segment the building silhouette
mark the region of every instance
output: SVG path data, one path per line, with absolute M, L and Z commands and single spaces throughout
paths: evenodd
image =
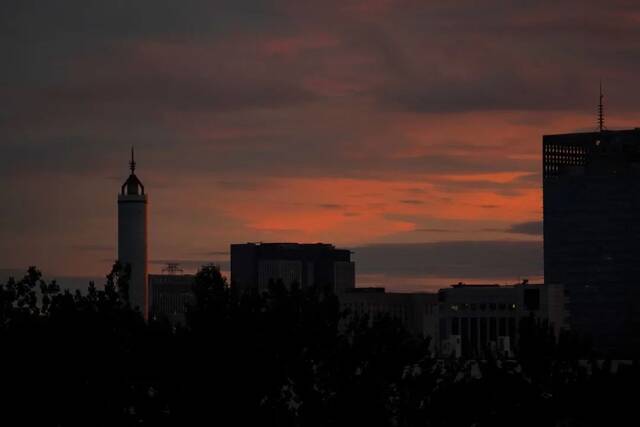
M 148 198 L 142 183 L 135 174 L 136 163 L 134 157 L 134 152 L 132 147 L 130 166 L 131 173 L 122 186 L 118 199 L 118 259 L 122 264 L 130 266 L 129 301 L 134 308 L 138 307 L 147 319 L 148 313 L 148 262 L 147 229 L 147 212 Z
M 407 331 L 417 337 L 424 338 L 431 337 L 430 350 L 434 351 L 436 347 L 435 337 L 437 332 L 438 318 L 438 295 L 434 293 L 423 292 L 417 293 L 386 292 L 384 287 L 358 287 L 347 290 L 338 296 L 341 308 L 346 310 L 347 321 L 356 316 L 367 316 L 371 325 L 377 316 L 387 315 L 401 322 Z
M 266 289 L 270 281 L 282 281 L 286 286 L 296 283 L 302 287 L 325 287 L 336 293 L 355 287 L 355 269 L 349 250 L 339 249 L 330 244 L 316 243 L 311 244 L 291 243 L 246 243 L 246 244 L 231 244 L 231 283 L 235 290 L 241 293 L 253 287 L 261 291 Z
M 195 304 L 195 296 L 193 290 L 195 283 L 195 275 L 191 274 L 177 274 L 183 272 L 170 269 L 165 269 L 162 274 L 149 274 L 148 278 L 149 282 L 148 287 L 149 291 L 149 318 L 153 320 L 158 320 L 163 318 L 174 324 L 184 324 L 186 321 L 186 313 L 189 306 Z
M 568 296 L 569 323 L 573 331 L 590 339 L 596 350 L 612 354 L 637 354 L 640 332 L 640 129 L 610 131 L 605 129 L 600 115 L 600 131 L 594 132 L 549 135 L 543 136 L 544 263 L 545 281 L 550 284 L 563 284 Z
M 435 336 L 440 354 L 468 357 L 513 356 L 520 338 L 520 327 L 522 319 L 530 317 L 547 322 L 556 337 L 565 326 L 564 294 L 562 285 L 530 284 L 525 282 L 516 285 L 502 286 L 496 284 L 480 285 L 471 285 L 459 284 L 438 290 L 438 311 L 439 325 Z

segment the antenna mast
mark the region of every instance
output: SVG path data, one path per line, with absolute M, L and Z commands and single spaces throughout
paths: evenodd
M 180 268 L 180 263 L 168 262 L 167 261 L 166 266 L 166 267 L 162 269 L 162 273 L 167 273 L 171 275 L 173 275 L 177 273 L 182 273 L 184 269 Z
M 131 172 L 134 173 L 136 165 L 136 163 L 134 157 L 134 148 L 132 145 L 131 150 L 131 155 L 130 168 Z
M 600 93 L 599 97 L 598 114 L 598 119 L 599 131 L 601 132 L 606 129 L 604 125 L 604 114 L 603 99 L 604 97 L 602 89 L 602 83 L 600 80 Z

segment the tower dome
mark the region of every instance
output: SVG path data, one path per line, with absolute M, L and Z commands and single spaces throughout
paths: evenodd
M 131 156 L 130 167 L 131 173 L 127 179 L 123 184 L 121 188 L 121 195 L 145 195 L 144 186 L 135 174 L 135 170 L 136 164 L 134 156 L 134 150 L 132 146 L 131 151 Z

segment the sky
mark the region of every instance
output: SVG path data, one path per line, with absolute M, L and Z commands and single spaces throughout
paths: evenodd
M 0 4 L 0 100 L 0 201 L 0 271 L 16 271 L 35 264 L 50 277 L 105 275 L 116 256 L 117 192 L 128 174 L 129 148 L 135 145 L 138 174 L 149 195 L 149 252 L 152 271 L 160 271 L 165 261 L 179 261 L 188 272 L 208 261 L 228 269 L 229 244 L 250 241 L 328 242 L 353 250 L 359 286 L 382 285 L 395 290 L 424 290 L 460 281 L 511 283 L 526 277 L 542 281 L 541 135 L 595 130 L 599 80 L 604 84 L 606 124 L 611 129 L 639 126 L 640 4 L 636 1 L 447 1 L 327 0 L 314 2 L 290 0 L 219 1 L 119 0 L 3 0 Z

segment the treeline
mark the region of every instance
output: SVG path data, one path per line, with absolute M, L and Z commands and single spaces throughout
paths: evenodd
M 175 327 L 165 320 L 145 322 L 139 312 L 132 309 L 127 300 L 128 272 L 116 263 L 103 288 L 90 285 L 85 293 L 62 291 L 55 282 L 45 282 L 34 267 L 20 280 L 11 280 L 0 286 L 0 385 L 3 395 L 0 401 L 0 424 L 46 426 L 202 426 L 206 425 L 319 426 L 600 426 L 631 413 L 636 394 L 626 392 L 639 378 L 638 364 L 612 374 L 609 366 L 593 363 L 583 366 L 575 359 L 556 357 L 560 353 L 544 329 L 531 322 L 523 326 L 520 361 L 495 360 L 477 361 L 431 359 L 427 341 L 410 336 L 398 321 L 385 316 L 370 320 L 342 312 L 335 294 L 272 283 L 267 292 L 235 295 L 216 267 L 204 267 L 198 272 L 194 286 L 195 302 L 188 310 L 186 325 Z

